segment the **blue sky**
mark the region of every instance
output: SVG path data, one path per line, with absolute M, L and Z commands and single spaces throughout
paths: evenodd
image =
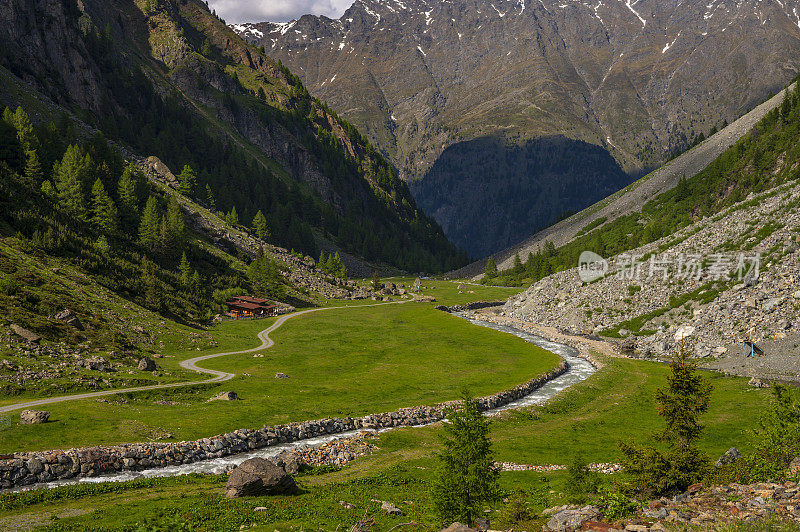
M 256 22 L 266 21 L 283 22 L 298 18 L 304 14 L 324 15 L 333 18 L 339 18 L 354 0 L 209 0 L 209 6 L 213 9 L 229 23 Z

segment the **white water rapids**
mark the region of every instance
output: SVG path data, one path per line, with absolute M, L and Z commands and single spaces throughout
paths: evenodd
M 248 459 L 256 457 L 269 458 L 293 449 L 319 446 L 332 441 L 357 435 L 366 430 L 357 430 L 313 438 L 269 447 L 249 452 L 188 464 L 157 468 L 141 471 L 127 471 L 100 476 L 56 481 L 28 486 L 19 489 L 31 489 L 39 487 L 52 487 L 80 483 L 119 482 L 142 478 L 175 476 L 196 473 L 221 474 Z M 567 388 L 586 379 L 597 370 L 589 361 L 577 356 L 578 352 L 572 347 L 551 341 L 515 328 L 469 318 L 462 313 L 452 313 L 474 324 L 514 335 L 562 357 L 570 365 L 566 373 L 553 379 L 523 398 L 498 408 L 487 411 L 484 415 L 493 415 L 505 410 L 530 406 L 543 403 Z M 374 432 L 383 432 L 395 429 L 383 429 Z

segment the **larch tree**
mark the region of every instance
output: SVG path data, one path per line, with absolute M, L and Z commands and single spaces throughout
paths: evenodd
M 189 197 L 193 195 L 196 187 L 197 177 L 191 166 L 187 164 L 183 168 L 178 177 L 179 187 L 179 191 L 186 196 Z
M 497 276 L 498 272 L 496 264 L 494 257 L 490 255 L 487 260 L 484 271 L 485 275 L 489 278 Z
M 160 232 L 161 220 L 160 209 L 157 201 L 154 196 L 150 196 L 147 201 L 143 212 L 139 227 L 139 240 L 141 244 L 152 249 L 159 243 L 160 237 Z
M 89 179 L 92 162 L 90 157 L 84 154 L 80 147 L 76 145 L 71 145 L 67 149 L 61 161 L 54 165 L 53 174 L 60 204 L 72 215 L 81 220 L 88 220 L 88 213 L 86 195 L 85 191 L 86 183 Z
M 261 210 L 259 210 L 253 219 L 252 226 L 253 231 L 258 238 L 264 241 L 266 241 L 271 237 L 268 227 L 267 221 Z
M 99 231 L 108 234 L 114 231 L 117 225 L 117 210 L 112 199 L 107 193 L 102 182 L 99 178 L 95 180 L 92 190 L 92 222 Z
M 120 211 L 124 220 L 128 223 L 132 223 L 137 218 L 139 209 L 138 198 L 136 188 L 136 168 L 129 164 L 124 170 L 119 179 L 117 190 L 117 194 L 119 199 L 119 203 Z

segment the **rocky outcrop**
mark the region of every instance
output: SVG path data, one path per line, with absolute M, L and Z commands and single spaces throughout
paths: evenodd
M 208 401 L 235 401 L 239 400 L 238 394 L 234 391 L 224 391 L 226 392 L 221 392 L 215 396 L 209 399 Z
M 78 316 L 74 312 L 69 309 L 64 309 L 55 315 L 54 319 L 61 321 L 74 328 L 81 331 L 85 329 L 84 328 Z
M 46 423 L 49 419 L 50 413 L 46 411 L 24 410 L 20 414 L 20 424 L 41 424 Z
M 16 324 L 10 324 L 10 330 L 23 340 L 32 344 L 36 344 L 40 342 L 41 337 L 37 334 Z
M 158 367 L 154 360 L 148 357 L 144 357 L 139 360 L 137 365 L 137 369 L 141 371 L 145 371 L 150 372 L 157 371 Z
M 298 489 L 292 477 L 281 467 L 268 460 L 261 458 L 251 458 L 233 469 L 226 484 L 226 497 L 233 498 L 248 496 L 281 495 L 290 495 L 296 493 Z
M 442 420 L 450 409 L 459 407 L 461 401 L 450 401 L 434 405 L 405 408 L 396 411 L 368 415 L 356 418 L 331 418 L 264 427 L 260 429 L 242 429 L 216 436 L 188 442 L 158 442 L 26 453 L 15 453 L 12 458 L 0 460 L 0 489 L 79 477 L 90 477 L 127 470 L 137 471 L 164 466 L 187 464 L 326 435 L 368 429 L 378 429 L 429 424 Z M 511 389 L 477 399 L 481 410 L 494 409 L 520 399 L 568 370 L 568 364 L 563 360 L 556 368 Z M 27 461 L 34 458 L 45 466 L 35 474 L 27 466 Z

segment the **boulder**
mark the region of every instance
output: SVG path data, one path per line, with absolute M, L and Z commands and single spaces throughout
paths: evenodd
M 20 413 L 20 420 L 21 424 L 41 424 L 45 423 L 49 420 L 50 414 L 48 411 L 24 410 Z
M 69 309 L 64 309 L 58 313 L 54 317 L 55 319 L 61 321 L 74 328 L 78 330 L 84 330 L 83 326 L 77 315 Z
M 237 466 L 230 474 L 226 487 L 226 497 L 233 498 L 247 496 L 280 495 L 296 494 L 298 490 L 295 480 L 282 468 L 268 460 L 261 458 L 252 458 Z
M 284 373 L 278 372 L 275 376 L 276 379 L 287 379 L 290 377 Z
M 720 467 L 724 465 L 732 463 L 736 461 L 741 458 L 741 454 L 736 447 L 732 447 L 721 456 L 716 462 L 716 467 Z
M 145 371 L 149 372 L 156 371 L 158 367 L 154 360 L 147 357 L 142 357 L 138 362 L 138 366 L 137 366 L 140 371 Z
M 574 532 L 581 529 L 584 522 L 598 519 L 602 516 L 599 508 L 592 506 L 586 506 L 582 508 L 566 508 L 558 511 L 552 515 L 543 529 L 552 532 Z
M 633 337 L 628 337 L 620 343 L 620 349 L 621 353 L 628 355 L 633 355 L 637 346 L 637 340 Z
M 675 341 L 679 342 L 692 335 L 695 331 L 695 327 L 688 325 L 684 325 L 679 327 L 676 332 L 674 336 Z
M 41 337 L 35 333 L 16 324 L 11 324 L 10 329 L 18 336 L 24 340 L 30 343 L 39 343 Z
M 459 522 L 454 522 L 448 527 L 441 530 L 441 532 L 477 532 L 476 530 L 465 525 Z
M 215 396 L 209 399 L 209 401 L 234 401 L 239 400 L 238 394 L 234 391 L 224 391 L 226 392 L 221 392 Z
M 749 380 L 748 385 L 752 387 L 759 388 L 770 388 L 770 383 L 766 382 L 761 379 L 754 377 Z
M 99 356 L 94 356 L 80 361 L 78 365 L 91 370 L 98 371 L 103 371 L 108 372 L 113 371 L 111 364 L 108 360 L 103 357 Z
M 402 510 L 397 507 L 392 503 L 388 501 L 382 501 L 381 506 L 381 510 L 385 512 L 390 515 L 403 515 Z

